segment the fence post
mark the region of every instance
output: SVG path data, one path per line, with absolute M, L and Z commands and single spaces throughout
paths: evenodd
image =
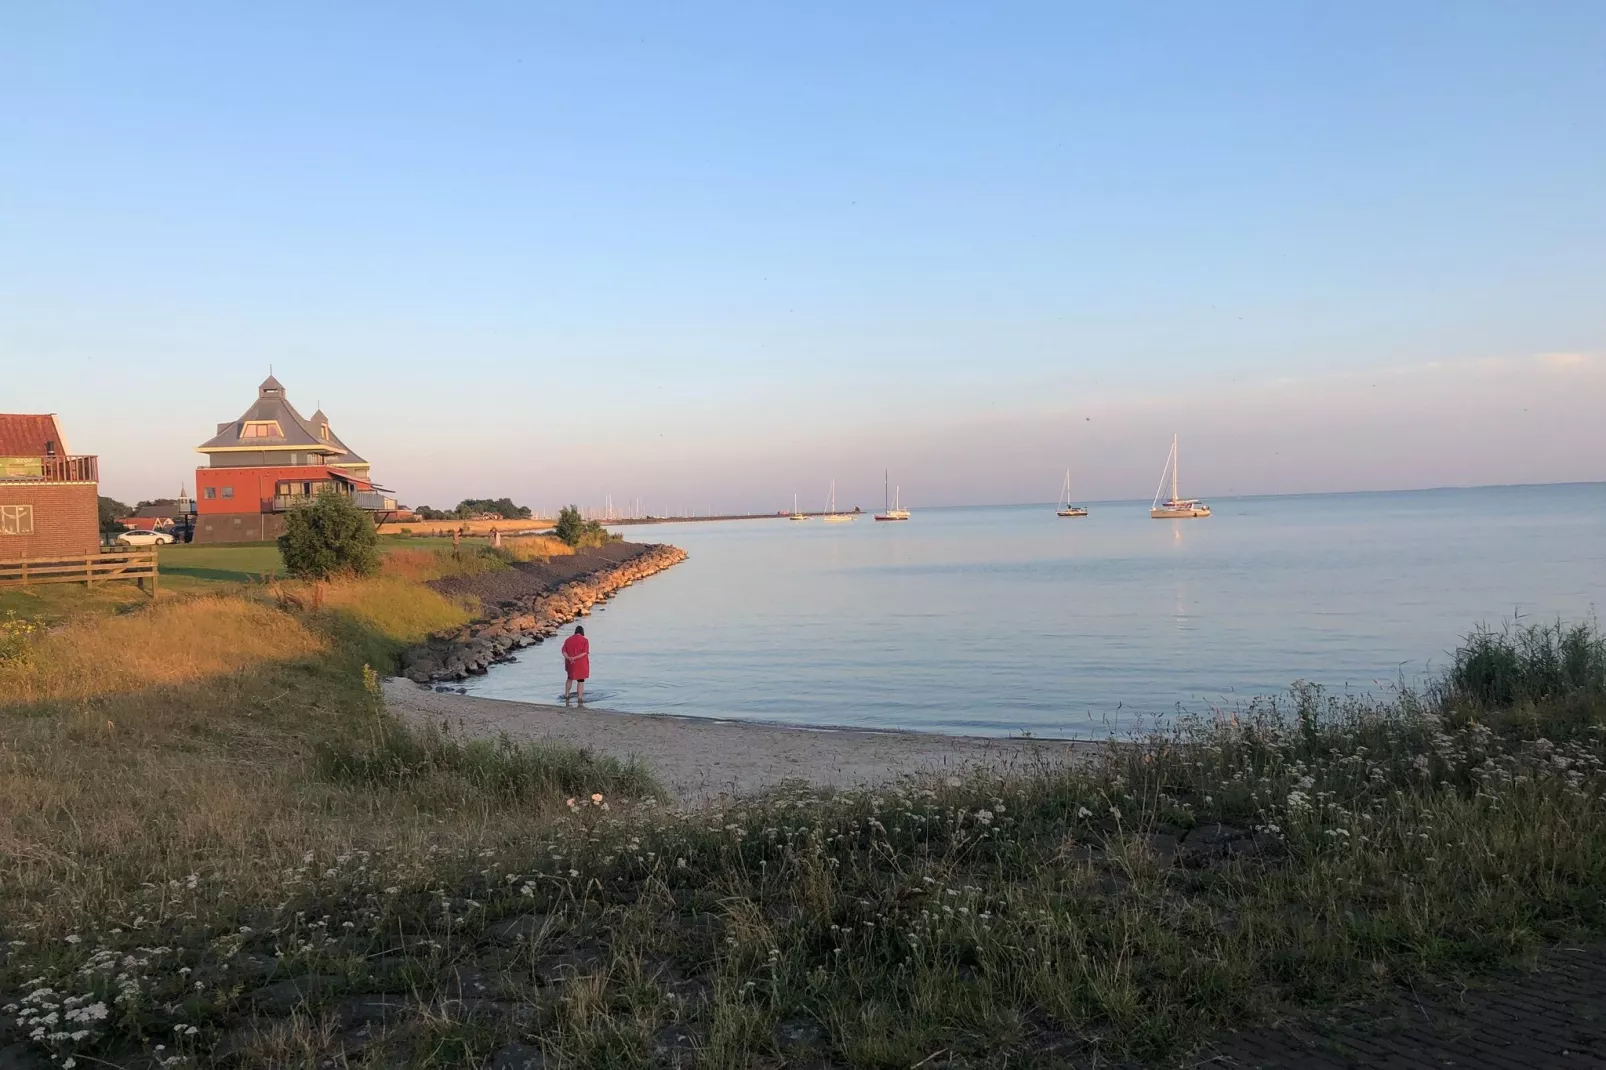
M 24 558 L 21 564 L 21 585 L 26 588 L 29 585 L 28 580 L 28 560 Z

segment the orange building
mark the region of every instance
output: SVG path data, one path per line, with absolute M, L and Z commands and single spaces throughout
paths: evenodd
M 288 401 L 282 385 L 271 376 L 260 385 L 256 401 L 239 419 L 217 425 L 217 434 L 196 449 L 209 457 L 209 466 L 196 470 L 194 542 L 265 541 L 282 534 L 285 514 L 324 493 L 346 494 L 381 523 L 397 510 L 395 500 L 371 480 L 369 463 L 346 446 L 332 431 L 321 409 L 309 419 L 302 417 Z

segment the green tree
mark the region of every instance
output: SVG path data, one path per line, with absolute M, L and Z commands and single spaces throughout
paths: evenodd
M 554 534 L 559 540 L 572 547 L 578 546 L 584 536 L 586 525 L 577 506 L 569 505 L 561 509 L 554 528 Z
M 510 498 L 503 497 L 496 499 L 465 499 L 458 504 L 455 513 L 458 518 L 467 519 L 483 514 L 494 514 L 505 519 L 529 519 L 533 514 L 529 507 L 516 505 Z
M 617 541 L 620 537 L 616 535 L 611 535 L 601 523 L 595 520 L 585 521 L 576 506 L 570 505 L 561 509 L 554 528 L 554 535 L 569 546 L 580 549 L 601 547 L 611 541 Z
M 122 518 L 129 516 L 133 511 L 125 504 L 117 500 L 101 495 L 98 499 L 99 528 L 102 533 L 116 533 L 126 530 L 125 525 L 121 523 Z
M 285 515 L 285 532 L 276 540 L 287 571 L 298 578 L 322 580 L 341 575 L 370 576 L 378 571 L 380 563 L 377 534 L 372 518 L 354 504 L 348 496 L 334 493 L 316 495 L 311 504 L 295 509 Z

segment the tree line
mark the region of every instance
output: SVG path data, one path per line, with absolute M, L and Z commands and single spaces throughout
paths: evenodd
M 464 499 L 454 509 L 442 510 L 423 505 L 413 509 L 413 513 L 420 519 L 435 521 L 471 519 L 486 514 L 493 514 L 504 519 L 530 519 L 533 515 L 530 507 L 517 505 L 509 498 L 504 497 L 496 499 Z

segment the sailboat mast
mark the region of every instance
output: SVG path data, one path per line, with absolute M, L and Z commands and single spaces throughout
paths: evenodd
M 884 470 L 884 512 L 888 511 L 890 507 L 890 475 L 889 470 Z
M 1179 481 L 1178 474 L 1179 463 L 1178 446 L 1178 437 L 1175 433 L 1173 438 L 1172 459 L 1172 491 L 1171 500 L 1174 502 L 1178 500 L 1178 485 Z

